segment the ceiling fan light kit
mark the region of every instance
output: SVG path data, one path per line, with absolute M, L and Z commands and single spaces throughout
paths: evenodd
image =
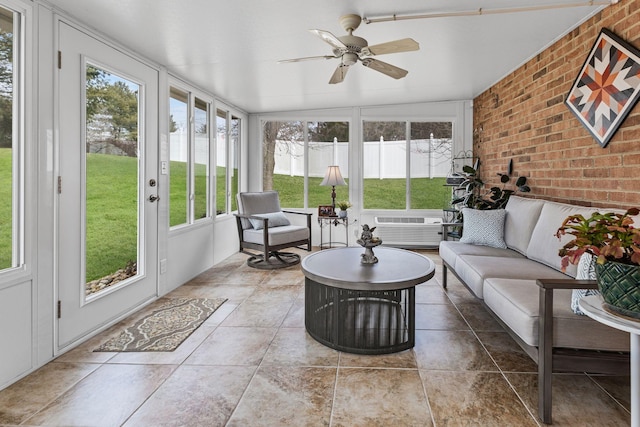
M 373 58 L 371 56 L 419 50 L 419 45 L 415 40 L 408 38 L 375 45 L 369 46 L 367 40 L 352 34 L 360 25 L 362 19 L 359 15 L 350 14 L 340 17 L 339 21 L 342 27 L 348 34 L 338 37 L 327 31 L 318 29 L 308 30 L 317 36 L 332 47 L 333 57 L 329 55 L 299 58 L 277 61 L 281 63 L 298 62 L 317 59 L 340 59 L 340 63 L 329 80 L 330 85 L 343 82 L 349 67 L 360 61 L 364 66 L 396 79 L 406 77 L 408 71 Z

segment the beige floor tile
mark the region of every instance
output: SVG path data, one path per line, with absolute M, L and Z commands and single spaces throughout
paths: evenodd
M 475 332 L 483 344 L 500 369 L 505 372 L 537 372 L 537 365 L 533 361 L 506 332 Z
M 414 348 L 417 364 L 420 369 L 439 370 L 452 370 L 497 371 L 498 369 L 484 348 L 471 331 L 436 331 L 418 330 L 416 334 L 416 344 Z
M 416 304 L 416 329 L 435 330 L 469 330 L 469 327 L 454 305 L 450 304 Z
M 474 331 L 486 331 L 503 332 L 504 329 L 479 301 L 475 302 L 465 302 L 456 304 L 457 308 L 467 322 Z
M 50 404 L 43 410 L 27 420 L 27 424 L 35 425 L 78 426 L 117 426 L 126 421 L 133 412 L 137 409 L 174 370 L 176 366 L 164 365 L 103 365 Z
M 305 327 L 305 315 L 304 306 L 305 302 L 303 296 L 295 300 L 293 304 L 282 323 L 282 327 L 288 328 L 293 327 Z
M 420 370 L 420 374 L 424 383 L 436 426 L 472 426 L 493 427 L 516 426 L 520 427 L 531 426 L 537 426 L 537 422 L 514 393 L 502 375 L 498 373 L 473 372 L 427 371 Z
M 592 426 L 605 427 L 626 427 L 630 425 L 630 413 L 612 399 L 590 378 L 586 375 L 560 374 L 554 374 L 552 382 L 552 419 L 554 427 Z M 538 411 L 537 400 L 537 375 L 533 374 L 506 374 L 507 378 L 532 412 L 537 415 Z
M 227 425 L 231 427 L 243 427 L 250 426 L 254 427 L 319 426 L 329 426 L 336 374 L 336 368 L 298 367 L 282 367 L 270 366 L 259 368 L 231 417 Z
M 631 385 L 630 376 L 615 376 L 593 375 L 590 377 L 615 399 L 619 402 L 629 411 L 631 406 L 630 398 L 631 394 Z
M 50 402 L 68 390 L 78 382 L 100 367 L 100 364 L 78 363 L 49 363 L 28 376 L 5 389 L 0 394 L 0 423 L 11 424 L 19 424 L 43 408 Z
M 310 336 L 304 328 L 280 328 L 271 343 L 262 361 L 262 365 L 297 366 L 338 366 L 338 352 L 320 343 Z
M 400 352 L 388 354 L 374 355 L 365 355 L 346 353 L 344 352 L 340 353 L 339 367 L 357 367 L 380 368 L 412 369 L 416 369 L 417 365 L 414 350 L 406 350 Z
M 124 426 L 137 427 L 180 426 L 224 426 L 255 372 L 256 367 L 241 367 L 181 366 L 158 389 L 127 422 Z
M 339 368 L 338 373 L 335 401 L 331 423 L 332 427 L 409 426 L 429 426 L 433 425 L 430 411 L 419 375 L 417 370 L 360 369 L 356 368 Z
M 429 283 L 416 286 L 416 303 L 443 304 L 448 304 L 450 303 L 449 299 L 444 291 L 439 284 L 432 284 L 430 281 Z
M 211 334 L 207 338 L 184 363 L 190 365 L 226 365 L 233 366 L 244 365 L 255 366 L 259 365 L 272 340 L 276 333 L 277 328 L 241 327 L 226 327 L 220 326 Z

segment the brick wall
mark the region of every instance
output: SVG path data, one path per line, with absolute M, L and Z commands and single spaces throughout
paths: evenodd
M 626 208 L 640 205 L 640 102 L 636 105 L 605 148 L 601 147 L 563 103 L 602 27 L 606 27 L 635 47 L 640 48 L 640 0 L 622 0 L 618 4 L 607 7 L 479 96 L 474 101 L 474 152 L 481 160 L 480 175 L 489 185 L 499 185 L 497 173 L 506 172 L 509 159 L 513 159 L 513 176 L 526 176 L 532 191 L 527 196 L 582 205 Z

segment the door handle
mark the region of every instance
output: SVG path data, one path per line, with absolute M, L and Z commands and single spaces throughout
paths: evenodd
M 148 199 L 149 201 L 153 203 L 154 202 L 158 201 L 160 198 L 156 195 L 150 195 Z

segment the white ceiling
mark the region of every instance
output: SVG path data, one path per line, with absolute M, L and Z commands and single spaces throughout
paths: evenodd
M 604 6 L 585 6 L 525 12 L 436 18 L 364 24 L 353 33 L 366 39 L 370 45 L 410 37 L 420 44 L 420 51 L 384 55 L 377 58 L 410 71 L 404 79 L 396 80 L 357 64 L 352 67 L 343 83 L 329 86 L 328 81 L 340 61 L 336 59 L 277 64 L 282 59 L 331 54 L 330 46 L 306 30 L 323 28 L 337 36 L 345 34 L 337 19 L 342 15 L 352 13 L 371 18 L 385 16 L 483 10 L 487 12 L 498 9 L 547 5 L 572 4 L 577 0 L 558 0 L 540 3 L 536 0 L 411 0 L 391 2 L 387 0 L 335 0 L 313 1 L 289 0 L 180 0 L 50 0 L 51 4 L 90 27 L 232 104 L 250 113 L 306 109 L 472 99 Z

